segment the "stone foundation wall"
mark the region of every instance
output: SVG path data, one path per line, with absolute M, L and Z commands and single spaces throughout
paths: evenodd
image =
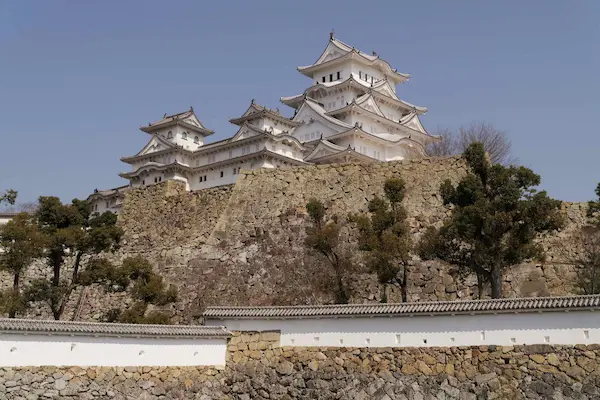
M 128 367 L 123 368 L 67 367 L 0 368 L 0 399 L 36 398 L 89 399 L 99 398 L 136 399 L 365 399 L 383 400 L 402 399 L 596 399 L 600 397 L 600 346 L 559 346 L 541 345 L 504 347 L 490 346 L 438 348 L 316 348 L 280 347 L 277 332 L 249 333 L 236 332 L 230 342 L 227 364 L 224 368 L 174 368 Z
M 140 254 L 148 258 L 165 279 L 179 288 L 180 301 L 169 309 L 173 323 L 189 323 L 207 305 L 284 305 L 329 303 L 333 301 L 331 286 L 333 276 L 326 260 L 304 247 L 305 229 L 309 220 L 304 206 L 312 196 L 324 202 L 329 215 L 337 215 L 342 221 L 351 213 L 365 211 L 369 200 L 382 193 L 384 181 L 389 177 L 402 176 L 407 184 L 406 208 L 415 241 L 429 225 L 439 226 L 450 212 L 443 204 L 438 192 L 440 184 L 444 179 L 459 180 L 467 171 L 463 159 L 451 157 L 373 164 L 328 165 L 286 169 L 243 171 L 236 185 L 213 188 L 191 193 L 186 191 L 183 184 L 171 181 L 131 191 L 127 194 L 119 221 L 125 232 L 122 250 L 108 257 L 117 262 L 128 256 Z M 578 292 L 573 286 L 575 270 L 568 260 L 574 247 L 572 237 L 585 223 L 586 204 L 564 202 L 563 210 L 568 222 L 564 230 L 540 239 L 547 253 L 545 261 L 526 263 L 514 268 L 504 278 L 504 296 L 511 297 L 562 295 Z M 412 262 L 408 291 L 409 301 L 469 299 L 477 297 L 477 286 L 474 276 L 461 276 L 451 267 L 440 262 L 422 262 L 416 259 Z M 347 278 L 352 303 L 379 302 L 383 290 L 374 274 L 368 272 L 356 244 L 356 230 L 349 223 L 342 231 L 342 248 L 352 256 L 354 270 Z M 65 317 L 96 321 L 107 309 L 132 301 L 122 294 L 105 294 L 101 288 L 91 288 L 83 293 L 77 291 Z M 401 301 L 400 293 L 393 288 L 388 288 L 388 302 Z M 49 315 L 37 307 L 30 316 L 41 317 Z M 10 285 L 11 279 L 5 274 L 0 276 L 1 283 Z M 33 268 L 27 276 L 38 273 Z

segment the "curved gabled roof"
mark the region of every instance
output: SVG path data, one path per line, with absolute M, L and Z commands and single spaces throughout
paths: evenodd
M 180 125 L 199 133 L 204 136 L 208 136 L 214 133 L 214 131 L 207 129 L 196 116 L 192 107 L 187 111 L 171 115 L 165 114 L 162 119 L 148 124 L 149 125 L 139 128 L 146 133 L 152 133 L 159 129 L 165 128 L 171 126 Z
M 387 146 L 407 146 L 416 149 L 419 154 L 423 155 L 427 154 L 422 144 L 409 137 L 399 137 L 398 135 L 383 133 L 370 133 L 363 130 L 357 126 L 353 128 L 327 137 L 327 140 L 332 142 L 340 138 L 346 137 L 349 135 L 358 135 L 382 143 Z
M 353 126 L 337 119 L 327 115 L 327 111 L 315 100 L 308 97 L 305 97 L 302 105 L 299 111 L 294 118 L 301 114 L 302 107 L 309 107 L 313 111 L 326 122 L 332 124 L 338 128 L 350 128 Z
M 354 59 L 366 65 L 372 66 L 378 69 L 391 79 L 394 83 L 401 83 L 406 81 L 410 78 L 410 74 L 400 73 L 387 62 L 383 60 L 376 54 L 370 55 L 358 50 L 335 38 L 331 35 L 327 46 L 316 62 L 310 65 L 297 67 L 298 71 L 305 75 L 312 77 L 313 73 L 322 67 L 336 64 L 349 59 Z
M 280 101 L 284 104 L 296 109 L 300 107 L 305 96 L 310 97 L 313 91 L 321 89 L 327 90 L 342 87 L 345 85 L 349 85 L 353 87 L 359 88 L 365 92 L 370 91 L 379 100 L 383 100 L 399 108 L 407 110 L 415 110 L 421 115 L 427 111 L 427 107 L 416 106 L 397 97 L 389 81 L 385 80 L 376 81 L 373 85 L 359 78 L 356 74 L 352 73 L 346 79 L 332 82 L 318 83 L 307 88 L 304 93 L 293 96 L 285 97 L 281 97 Z
M 375 100 L 371 92 L 369 92 L 355 99 L 355 103 L 363 108 L 368 109 L 385 118 L 384 114 Z
M 188 170 L 191 168 L 186 165 L 178 163 L 176 160 L 175 162 L 168 164 L 162 164 L 154 162 L 150 162 L 143 165 L 138 168 L 134 171 L 124 173 L 120 173 L 119 176 L 127 179 L 132 177 L 139 176 L 143 172 L 149 170 L 156 170 L 163 171 L 169 169 L 175 168 L 179 169 Z
M 427 140 L 435 141 L 440 140 L 436 137 L 432 136 L 427 133 L 420 122 L 416 113 L 409 114 L 400 121 L 391 120 L 387 118 L 383 118 L 374 111 L 367 109 L 353 101 L 352 103 L 342 108 L 328 112 L 327 115 L 337 115 L 346 112 L 354 111 L 392 126 L 402 129 L 406 129 L 408 134 Z M 414 121 L 416 117 L 417 122 Z
M 253 100 L 250 105 L 243 115 L 237 118 L 230 119 L 229 122 L 236 125 L 241 125 L 245 122 L 251 120 L 262 117 L 268 117 L 275 120 L 279 121 L 291 127 L 294 127 L 298 125 L 296 122 L 284 116 L 277 110 L 273 110 L 266 107 L 258 104 Z

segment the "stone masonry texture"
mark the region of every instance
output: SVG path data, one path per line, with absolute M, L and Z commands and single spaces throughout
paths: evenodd
M 327 214 L 343 223 L 341 247 L 351 257 L 352 268 L 346 279 L 353 303 L 378 302 L 383 294 L 375 275 L 365 269 L 363 255 L 356 249 L 356 227 L 347 222 L 349 214 L 365 211 L 368 203 L 375 195 L 383 195 L 383 183 L 389 177 L 403 177 L 408 187 L 404 203 L 414 241 L 429 225 L 438 226 L 452 211 L 442 204 L 439 187 L 446 178 L 456 183 L 468 170 L 460 156 L 387 163 L 330 165 L 268 170 L 242 171 L 237 184 L 192 192 L 185 191 L 183 184 L 171 181 L 130 191 L 126 196 L 119 222 L 125 233 L 121 250 L 106 257 L 118 263 L 128 256 L 141 255 L 149 259 L 166 280 L 179 288 L 179 302 L 166 308 L 173 323 L 192 323 L 206 305 L 269 305 L 326 304 L 332 302 L 332 273 L 325 259 L 304 247 L 305 230 L 308 220 L 305 205 L 312 197 L 321 200 L 327 208 Z M 504 277 L 504 295 L 510 297 L 561 295 L 578 292 L 573 286 L 575 271 L 568 261 L 575 249 L 571 238 L 585 223 L 586 204 L 581 203 L 562 203 L 567 225 L 563 230 L 539 239 L 547 253 L 545 259 L 516 266 Z M 408 288 L 408 301 L 454 300 L 478 297 L 474 276 L 461 276 L 454 268 L 438 261 L 423 262 L 415 258 L 412 262 Z M 125 294 L 105 294 L 102 288 L 91 287 L 74 293 L 64 318 L 97 320 L 108 308 L 132 304 L 132 300 Z M 27 271 L 24 281 L 51 272 L 39 261 Z M 42 318 L 50 316 L 45 306 L 31 308 L 28 316 Z M 401 301 L 397 290 L 388 287 L 388 302 Z M 5 275 L 0 278 L 3 286 L 10 285 L 11 280 Z
M 500 347 L 487 346 L 436 348 L 319 348 L 279 347 L 279 332 L 235 332 L 229 343 L 226 367 L 40 367 L 0 368 L 0 399 L 205 399 L 315 399 L 432 400 L 447 399 L 470 400 L 503 399 L 600 399 L 600 346 L 561 346 L 539 345 Z

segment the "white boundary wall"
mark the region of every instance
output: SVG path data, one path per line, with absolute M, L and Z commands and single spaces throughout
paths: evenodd
M 177 338 L 78 336 L 70 336 L 66 334 L 45 335 L 32 333 L 28 334 L 0 333 L 0 367 L 15 366 L 175 366 L 213 366 L 225 364 L 227 338 Z
M 469 314 L 418 316 L 338 317 L 279 319 L 269 319 L 258 317 L 250 319 L 206 319 L 206 325 L 224 325 L 229 331 L 281 331 L 281 346 L 331 346 L 354 347 L 411 347 L 496 345 L 535 344 L 600 344 L 600 311 L 565 311 L 555 312 L 536 312 L 513 314 Z

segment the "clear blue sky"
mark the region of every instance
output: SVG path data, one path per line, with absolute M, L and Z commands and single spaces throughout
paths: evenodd
M 95 188 L 108 188 L 127 183 L 116 174 L 129 169 L 118 157 L 135 154 L 149 139 L 138 127 L 164 115 L 193 107 L 204 124 L 217 132 L 211 140 L 223 139 L 236 131 L 227 119 L 241 115 L 253 97 L 260 103 L 292 114 L 278 97 L 299 94 L 311 81 L 297 72 L 295 66 L 313 63 L 327 44 L 329 31 L 334 27 L 337 38 L 365 51 L 375 50 L 401 72 L 412 73 L 412 80 L 397 87 L 401 99 L 430 108 L 422 121 L 431 132 L 438 127 L 454 128 L 482 119 L 509 133 L 517 159 L 542 176 L 542 185 L 552 196 L 569 201 L 589 201 L 600 178 L 600 76 L 600 1 L 379 1 L 99 1 L 32 1 L 0 0 L 0 189 L 18 189 L 21 202 L 31 201 L 42 195 L 58 195 L 65 201 L 85 197 Z

